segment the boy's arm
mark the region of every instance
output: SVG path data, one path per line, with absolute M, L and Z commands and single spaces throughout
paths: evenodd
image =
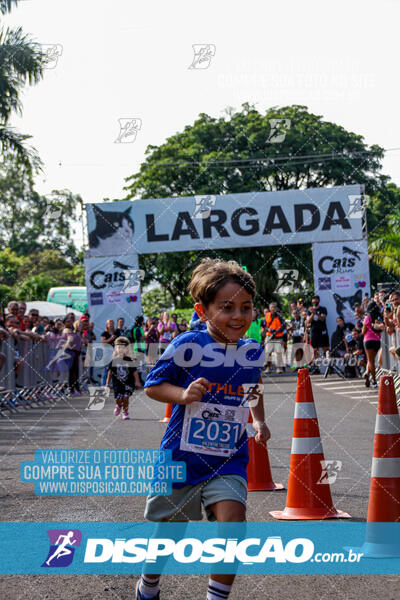
M 196 401 L 200 401 L 202 397 L 208 390 L 208 386 L 209 382 L 204 378 L 199 378 L 191 383 L 186 389 L 169 383 L 170 382 L 165 382 L 145 388 L 146 395 L 151 398 L 160 402 L 178 404 L 182 405 L 189 404 Z
M 265 422 L 265 417 L 263 399 L 263 394 L 262 392 L 258 394 L 259 398 L 258 402 L 256 406 L 251 406 L 250 409 L 252 415 L 253 421 L 253 427 L 257 433 L 255 438 L 256 442 L 264 444 L 270 439 L 271 435 L 270 431 Z M 260 375 L 259 382 L 262 385 L 262 379 Z

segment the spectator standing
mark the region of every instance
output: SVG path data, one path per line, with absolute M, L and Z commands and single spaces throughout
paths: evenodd
M 184 318 L 182 318 L 180 323 L 177 323 L 178 331 L 178 335 L 187 331 L 188 331 L 188 327 L 187 320 Z
M 367 313 L 364 319 L 362 333 L 364 337 L 364 346 L 367 357 L 367 367 L 366 372 L 364 375 L 366 388 L 370 386 L 376 388 L 377 386 L 375 368 L 375 360 L 381 345 L 381 333 L 385 328 L 385 324 L 383 323 L 379 307 L 375 301 L 371 301 L 367 308 Z M 370 375 L 372 380 L 370 383 Z
M 249 328 L 243 337 L 253 339 L 261 344 L 262 343 L 261 326 L 263 320 L 262 319 L 258 310 L 255 307 L 253 310 L 253 317 L 252 322 Z
M 177 320 L 177 314 L 173 313 L 171 316 L 171 321 L 172 331 L 171 329 L 172 339 L 173 339 L 177 336 L 179 332 Z
M 286 329 L 286 324 L 282 316 L 278 311 L 278 307 L 276 303 L 270 303 L 269 310 L 265 315 L 265 329 L 266 333 L 265 344 L 265 351 L 267 363 L 265 371 L 269 373 L 271 369 L 271 358 L 272 354 L 276 354 L 277 374 L 282 373 L 284 349 L 283 340 L 284 332 Z
M 295 305 L 293 309 L 292 308 L 291 319 L 289 325 L 289 331 L 291 335 L 292 341 L 292 353 L 290 361 L 292 365 L 296 362 L 296 367 L 294 368 L 299 368 L 303 360 L 304 356 L 304 351 L 302 347 L 304 342 L 305 326 L 305 319 L 300 313 L 297 307 L 297 303 L 290 303 Z
M 112 379 L 115 400 L 116 404 L 114 410 L 114 416 L 119 416 L 122 409 L 122 418 L 126 420 L 130 419 L 129 412 L 129 398 L 136 388 L 142 388 L 131 352 L 129 339 L 121 336 L 116 339 L 114 348 L 112 365 L 110 368 L 106 384 L 108 388 L 110 385 L 110 380 Z
M 115 334 L 118 337 L 128 337 L 128 340 L 130 336 L 130 332 L 129 332 L 127 327 L 125 327 L 125 318 L 121 317 L 117 319 Z
M 173 334 L 177 329 L 176 323 L 170 321 L 169 315 L 168 311 L 161 314 L 161 320 L 158 324 L 159 340 L 160 354 L 162 354 L 169 343 L 172 339 Z
M 85 368 L 89 365 L 88 373 L 89 381 L 94 384 L 98 383 L 94 378 L 94 368 L 92 359 L 93 357 L 93 348 L 92 343 L 97 340 L 94 330 L 94 323 L 89 321 L 87 327 L 87 329 L 83 329 L 83 338 L 87 348 L 86 357 L 84 364 Z
M 316 294 L 312 299 L 312 306 L 309 308 L 307 320 L 307 325 L 310 329 L 310 341 L 314 355 L 314 361 L 319 357 L 319 349 L 322 349 L 324 357 L 329 349 L 329 337 L 326 324 L 327 310 L 326 308 L 320 305 L 320 297 Z M 314 366 L 312 372 L 316 374 L 320 372 L 318 367 Z
M 70 357 L 69 376 L 69 392 L 71 396 L 76 395 L 80 395 L 79 378 L 79 363 L 82 347 L 82 340 L 80 330 L 81 325 L 79 321 L 76 321 L 73 326 L 73 330 L 68 332 L 64 349 Z
M 109 346 L 113 347 L 115 340 L 117 337 L 115 334 L 115 329 L 114 320 L 110 319 L 106 321 L 105 329 L 102 333 L 100 337 L 100 342 Z M 103 368 L 102 386 L 106 385 L 107 377 L 109 369 L 111 365 L 112 361 L 111 361 Z
M 157 327 L 158 323 L 158 319 L 155 315 L 154 317 L 148 317 L 144 328 L 144 332 L 146 344 L 146 360 L 148 366 L 153 366 L 157 360 L 158 352 L 159 335 Z

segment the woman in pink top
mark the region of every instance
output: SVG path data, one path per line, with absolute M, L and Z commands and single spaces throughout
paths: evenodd
M 162 354 L 169 343 L 174 336 L 177 331 L 177 324 L 170 320 L 168 311 L 161 314 L 161 320 L 158 324 L 157 328 L 159 335 L 159 346 L 160 354 Z
M 364 375 L 366 388 L 370 386 L 370 374 L 372 379 L 371 386 L 375 388 L 377 387 L 375 368 L 375 364 L 376 356 L 380 348 L 381 332 L 386 328 L 382 320 L 379 308 L 375 301 L 373 301 L 368 304 L 367 313 L 364 319 L 362 331 L 365 351 L 366 353 L 368 362 L 366 371 Z

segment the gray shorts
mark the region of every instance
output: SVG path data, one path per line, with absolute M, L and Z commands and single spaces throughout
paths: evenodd
M 204 506 L 208 521 L 215 521 L 216 519 L 209 506 L 217 502 L 224 500 L 234 500 L 240 502 L 246 507 L 247 493 L 247 481 L 239 475 L 231 475 L 226 475 L 218 476 L 195 485 L 187 485 L 179 489 L 173 489 L 172 494 L 168 496 L 150 495 L 147 499 L 144 517 L 149 520 L 158 522 L 164 519 L 171 521 L 193 521 L 202 520 L 202 505 Z

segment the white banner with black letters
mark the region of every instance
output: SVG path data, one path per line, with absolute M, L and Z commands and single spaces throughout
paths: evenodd
M 342 315 L 346 322 L 355 322 L 354 313 L 354 304 L 360 304 L 366 293 L 370 294 L 370 283 L 367 240 L 358 240 L 358 241 L 327 243 L 316 243 L 312 244 L 313 252 L 314 286 L 315 293 L 320 296 L 320 304 L 326 307 L 328 312 L 327 323 L 330 337 L 336 328 L 336 319 L 338 315 Z
M 119 201 L 86 205 L 90 256 L 110 256 L 182 251 L 186 250 L 286 245 L 325 241 L 362 239 L 361 185 L 351 185 L 327 188 L 234 194 Z

